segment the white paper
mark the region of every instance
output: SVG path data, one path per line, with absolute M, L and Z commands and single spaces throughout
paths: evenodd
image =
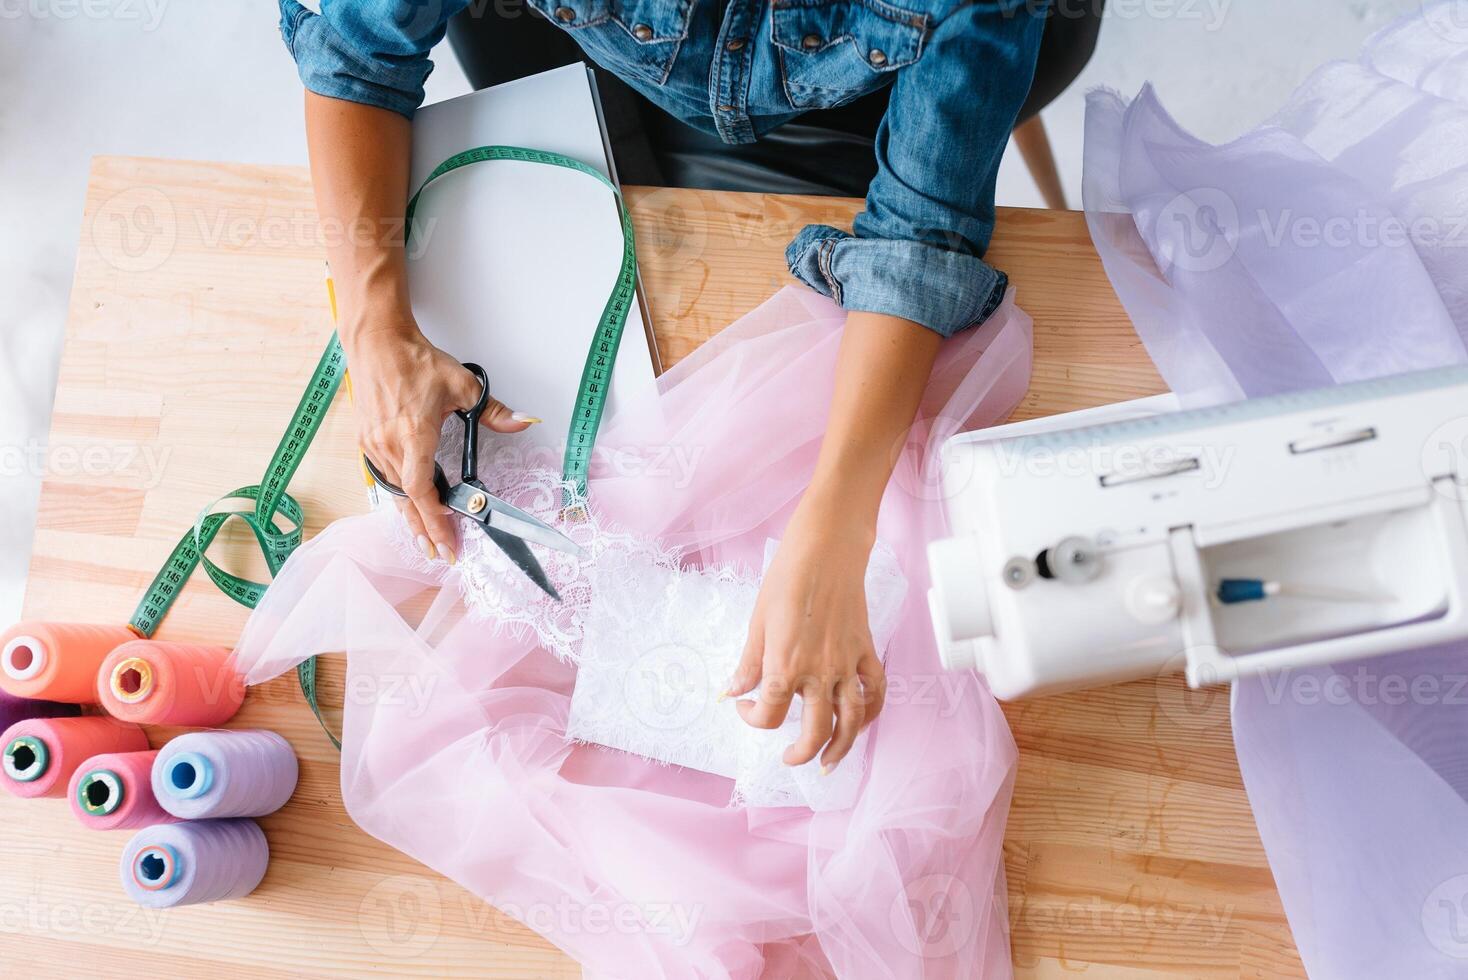
M 439 178 L 420 199 L 409 249 L 408 272 L 414 313 L 427 339 L 460 360 L 479 363 L 487 370 L 493 395 L 514 410 L 541 417 L 545 422 L 512 439 L 516 447 L 532 443 L 559 453 L 564 446 L 585 357 L 620 266 L 624 241 L 612 192 L 587 175 L 552 166 L 498 160 L 465 167 Z M 562 153 L 612 175 L 588 70 L 572 65 L 429 106 L 417 113 L 413 128 L 412 187 L 416 189 L 437 164 L 460 151 L 494 143 Z M 654 363 L 640 305 L 634 304 L 621 344 L 608 401 L 608 411 L 654 392 Z

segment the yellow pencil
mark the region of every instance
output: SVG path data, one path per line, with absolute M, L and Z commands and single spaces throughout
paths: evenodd
M 332 321 L 335 326 L 338 322 L 338 307 L 333 278 L 328 264 L 326 264 L 325 284 L 328 296 Z M 375 488 L 376 484 L 366 466 L 365 455 L 359 453 L 359 467 L 366 485 L 370 489 Z M 353 392 L 350 369 L 343 373 L 349 400 L 353 399 Z

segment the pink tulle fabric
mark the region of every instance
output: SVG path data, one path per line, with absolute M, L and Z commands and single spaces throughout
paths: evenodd
M 941 672 L 924 601 L 928 580 L 924 544 L 941 533 L 937 448 L 952 432 L 999 421 L 1017 404 L 1029 381 L 1032 325 L 1010 296 L 992 320 L 946 344 L 882 505 L 878 537 L 893 547 L 910 586 L 887 658 L 889 698 L 868 742 L 865 780 L 854 807 L 837 812 L 731 806 L 732 781 L 564 738 L 575 667 L 551 655 L 526 630 L 501 630 L 466 614 L 462 596 L 438 574 L 405 560 L 390 513 L 341 519 L 295 552 L 248 623 L 236 662 L 252 685 L 287 671 L 312 653 L 347 652 L 341 787 L 347 810 L 360 827 L 531 924 L 583 964 L 590 979 L 838 977 L 856 980 L 1010 976 L 1002 844 L 1017 752 L 1002 715 L 978 677 Z M 688 566 L 736 565 L 759 572 L 767 539 L 778 538 L 811 474 L 826 420 L 844 314 L 808 289 L 790 287 L 735 323 L 660 378 L 656 403 L 625 408 L 608 421 L 598 445 L 620 461 L 592 471 L 592 506 L 620 527 L 681 551 Z M 697 464 L 686 468 L 650 465 L 673 447 Z M 432 594 L 422 618 L 403 611 Z

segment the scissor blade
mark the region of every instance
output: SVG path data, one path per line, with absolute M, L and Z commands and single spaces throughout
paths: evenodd
M 483 517 L 482 523 L 486 525 L 548 548 L 579 557 L 585 557 L 584 549 L 558 530 L 528 515 L 518 516 L 514 513 L 508 513 L 500 507 L 516 510 L 509 505 L 493 504 L 493 509 Z
M 559 594 L 549 581 L 543 569 L 523 539 L 515 535 L 487 525 L 482 525 L 489 537 L 533 582 L 554 599 L 560 600 Z
M 473 519 L 486 527 L 492 527 L 540 545 L 579 557 L 585 557 L 585 551 L 567 536 L 533 515 L 506 502 L 475 485 L 459 484 L 446 493 L 444 501 L 451 509 Z M 482 497 L 483 506 L 477 511 L 470 509 L 470 502 L 480 503 L 475 497 Z

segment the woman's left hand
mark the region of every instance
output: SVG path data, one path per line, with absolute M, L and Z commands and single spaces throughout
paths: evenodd
M 794 695 L 803 698 L 802 735 L 783 754 L 785 764 L 802 765 L 821 753 L 823 774 L 834 768 L 849 751 L 858 733 L 876 718 L 884 701 L 886 678 L 869 630 L 865 590 L 865 575 L 875 530 L 841 521 L 838 507 L 826 507 L 808 495 L 798 508 L 762 583 L 741 663 L 730 681 L 726 696 L 741 696 L 759 687 L 759 700 L 739 700 L 737 707 L 745 722 L 759 729 L 776 729 L 785 719 Z
M 870 635 L 865 593 L 865 577 L 881 504 L 893 468 L 900 455 L 941 343 L 939 334 L 919 324 L 886 314 L 854 311 L 847 314 L 836 366 L 835 388 L 815 471 L 761 587 L 743 655 L 726 694 L 739 697 L 759 687 L 759 700 L 738 702 L 741 717 L 754 728 L 775 729 L 786 719 L 793 696 L 803 697 L 802 734 L 783 756 L 786 764 L 801 765 L 821 754 L 824 773 L 847 755 L 858 733 L 878 716 L 885 698 L 886 676 Z

